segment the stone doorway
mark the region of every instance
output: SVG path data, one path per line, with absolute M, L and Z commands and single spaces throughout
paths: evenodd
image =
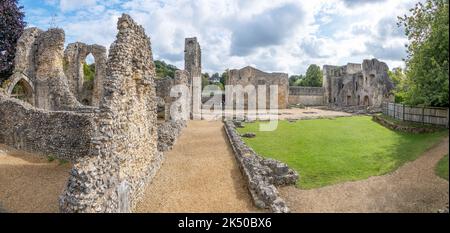
M 364 96 L 364 106 L 369 106 L 370 102 L 369 104 L 369 97 L 368 96 Z
M 16 83 L 12 89 L 10 96 L 11 97 L 27 102 L 32 105 L 34 105 L 33 96 L 33 89 L 31 85 L 24 79 L 22 78 Z

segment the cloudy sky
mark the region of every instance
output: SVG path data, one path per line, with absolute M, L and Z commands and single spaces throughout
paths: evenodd
M 405 66 L 402 60 L 406 55 L 404 46 L 407 41 L 402 29 L 396 26 L 397 17 L 405 14 L 418 0 L 262 0 L 39 0 L 18 0 L 25 8 L 27 26 L 35 26 L 45 29 L 56 26 L 64 29 L 66 33 L 66 44 L 79 41 L 91 44 L 99 44 L 108 47 L 115 39 L 117 18 L 123 13 L 128 13 L 139 23 L 143 25 L 151 39 L 154 57 L 183 68 L 184 38 L 196 36 L 201 44 L 203 69 L 207 72 L 221 72 L 228 68 L 241 68 L 249 64 L 265 71 L 284 72 L 291 74 L 304 73 L 309 64 L 329 65 L 343 65 L 349 62 L 359 63 L 366 58 L 377 58 L 384 61 L 391 67 Z

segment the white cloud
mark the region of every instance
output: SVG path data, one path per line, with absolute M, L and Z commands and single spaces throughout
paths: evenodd
M 96 0 L 60 0 L 60 3 L 59 3 L 61 11 L 70 11 L 82 9 L 91 7 L 96 5 L 97 4 Z
M 309 1 L 283 0 L 278 1 L 268 0 L 225 0 L 221 1 L 205 0 L 115 0 L 111 1 L 101 0 L 46 0 L 47 3 L 59 6 L 58 25 L 65 29 L 68 42 L 80 41 L 101 44 L 108 48 L 115 37 L 117 19 L 122 12 L 130 14 L 138 23 L 142 24 L 151 38 L 155 59 L 162 59 L 183 69 L 184 38 L 196 36 L 199 40 L 202 48 L 202 61 L 204 72 L 221 72 L 228 68 L 241 68 L 247 65 L 253 65 L 263 70 L 286 72 L 293 74 L 305 72 L 308 65 L 313 63 L 318 65 L 331 64 L 342 65 L 348 62 L 361 62 L 365 58 L 379 57 L 385 59 L 391 67 L 401 65 L 403 44 L 407 42 L 401 31 L 396 30 L 396 17 L 405 14 L 416 0 L 399 1 L 392 0 L 358 3 L 360 1 L 322 0 Z M 35 25 L 47 26 L 49 16 L 44 14 L 39 17 L 39 11 L 34 11 L 33 18 Z

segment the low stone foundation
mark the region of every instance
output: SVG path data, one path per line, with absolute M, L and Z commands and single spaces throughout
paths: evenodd
M 167 151 L 171 150 L 182 130 L 186 125 L 185 121 L 180 120 L 178 121 L 169 121 L 161 123 L 158 124 L 158 151 L 159 151 L 163 153 Z
M 327 106 L 326 110 L 339 111 L 349 113 L 357 115 L 363 115 L 370 114 L 381 113 L 382 111 L 383 110 L 379 107 L 367 106 L 344 106 L 332 105 L 332 104 Z
M 94 109 L 79 109 L 76 111 L 49 111 L 42 109 L 38 109 L 27 103 L 16 99 L 10 98 L 0 93 L 0 142 L 21 150 L 46 156 L 51 156 L 60 159 L 74 162 L 81 158 L 90 154 L 90 150 L 93 145 L 91 139 L 94 135 L 96 127 Z
M 378 115 L 375 115 L 372 117 L 373 121 L 374 121 L 380 124 L 389 129 L 402 132 L 419 134 L 420 133 L 430 133 L 438 131 L 442 129 L 443 128 L 435 127 L 425 127 L 427 126 L 422 127 L 411 125 L 401 124 L 397 124 L 384 118 L 383 117 Z
M 295 185 L 299 177 L 296 171 L 292 170 L 285 164 L 272 159 L 265 159 L 260 156 L 245 144 L 236 130 L 233 122 L 227 121 L 223 124 L 238 163 L 239 167 L 247 181 L 249 190 L 256 206 L 260 208 L 267 208 L 276 213 L 286 213 L 290 212 L 284 200 L 279 195 L 276 186 Z

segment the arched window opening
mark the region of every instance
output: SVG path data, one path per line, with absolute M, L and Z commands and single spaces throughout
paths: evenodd
M 82 63 L 83 72 L 82 73 L 83 77 L 82 79 L 83 83 L 81 97 L 82 95 L 82 104 L 87 105 L 92 105 L 92 94 L 94 87 L 94 80 L 96 73 L 95 60 L 94 56 L 90 53 L 86 56 L 85 60 Z
M 364 96 L 364 104 L 365 106 L 369 106 L 370 102 L 369 104 L 369 97 L 368 96 Z
M 23 79 L 22 79 L 17 82 L 17 83 L 13 88 L 10 96 L 17 99 L 33 104 L 33 100 L 32 96 L 33 96 L 31 87 L 28 83 L 28 82 Z

